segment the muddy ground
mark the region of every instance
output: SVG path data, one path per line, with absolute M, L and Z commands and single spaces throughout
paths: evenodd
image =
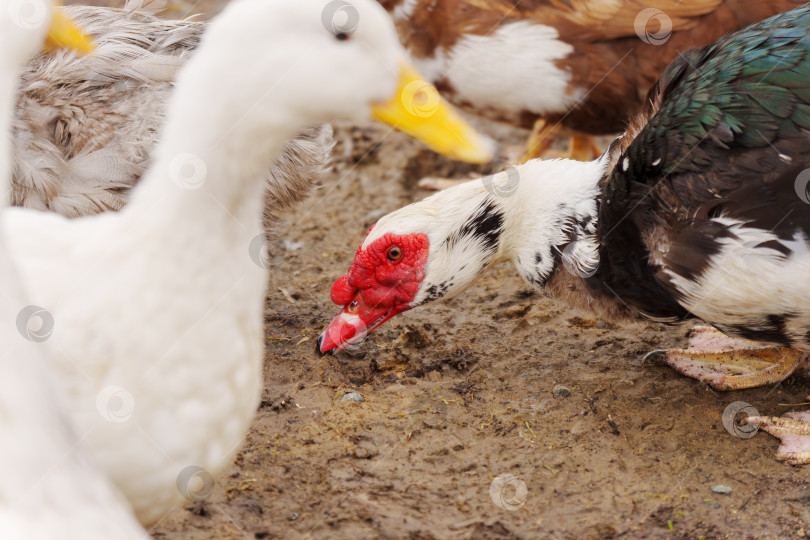
M 389 538 L 786 538 L 810 536 L 810 469 L 792 467 L 774 460 L 777 440 L 762 432 L 747 440 L 729 435 L 720 420 L 727 404 L 745 400 L 763 413 L 780 414 L 796 408 L 810 391 L 807 380 L 794 376 L 777 386 L 722 394 L 659 365 L 640 363 L 649 350 L 684 344 L 689 325 L 669 327 L 643 322 L 603 321 L 558 304 L 526 286 L 509 264 L 499 265 L 461 298 L 433 304 L 399 316 L 376 331 L 360 348 L 333 357 L 314 354 L 314 339 L 338 310 L 329 300 L 330 284 L 344 272 L 367 229 L 379 216 L 429 194 L 414 187 L 423 174 L 463 175 L 475 169 L 439 158 L 416 143 L 385 128 L 340 126 L 333 169 L 310 199 L 289 215 L 290 224 L 274 247 L 266 313 L 265 389 L 262 404 L 242 450 L 206 499 L 176 509 L 150 531 L 156 539 Z M 526 133 L 481 123 L 504 144 L 520 144 Z M 185 15 L 189 9 L 216 11 L 216 1 L 172 5 L 172 14 Z M 340 401 L 352 390 L 363 395 L 363 403 Z M 732 489 L 727 495 L 711 491 L 720 484 Z

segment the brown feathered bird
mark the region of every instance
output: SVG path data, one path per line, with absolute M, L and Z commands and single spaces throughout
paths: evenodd
M 458 105 L 480 115 L 533 130 L 526 157 L 539 157 L 561 131 L 595 135 L 617 133 L 624 129 L 628 120 L 642 109 L 644 98 L 666 66 L 684 51 L 712 43 L 723 35 L 804 3 L 798 0 L 522 0 L 379 0 L 395 19 L 399 35 L 421 72 L 435 84 L 442 94 Z M 577 136 L 573 141 L 571 157 L 587 160 L 600 154 L 590 139 Z

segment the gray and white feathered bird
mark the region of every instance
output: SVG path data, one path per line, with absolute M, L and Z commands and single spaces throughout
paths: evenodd
M 13 169 L 11 199 L 13 205 L 56 212 L 68 218 L 121 209 L 127 201 L 129 192 L 146 169 L 160 130 L 166 119 L 166 103 L 173 89 L 176 72 L 193 54 L 208 23 L 189 20 L 166 20 L 152 15 L 160 6 L 154 2 L 144 5 L 136 0 L 130 0 L 124 9 L 87 6 L 71 6 L 63 9 L 94 39 L 98 47 L 92 56 L 82 56 L 66 50 L 35 56 L 22 73 L 18 103 L 13 122 Z M 305 130 L 292 138 L 269 170 L 266 208 L 271 215 L 305 196 L 310 185 L 322 175 L 330 160 L 333 143 L 331 127 L 324 125 Z

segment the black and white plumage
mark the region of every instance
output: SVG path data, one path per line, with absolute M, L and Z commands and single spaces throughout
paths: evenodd
M 466 290 L 491 264 L 510 259 L 528 282 L 566 300 L 614 316 L 640 316 L 668 322 L 696 316 L 732 336 L 781 347 L 777 358 L 788 366 L 770 373 L 783 379 L 810 354 L 810 147 L 810 8 L 799 8 L 727 36 L 712 46 L 687 52 L 669 67 L 649 95 L 649 106 L 598 161 L 536 161 L 445 191 L 383 217 L 364 239 L 349 270 L 333 287 L 332 298 L 345 308 L 320 337 L 320 351 L 341 350 L 398 313 L 444 296 L 449 297 Z M 706 378 L 724 389 L 752 384 L 753 379 L 716 374 Z M 688 372 L 701 358 L 690 351 L 679 351 L 672 363 Z M 793 463 L 810 461 L 809 440 L 805 449 L 782 454 Z M 399 249 L 396 261 L 371 255 Z M 810 434 L 807 424 L 797 424 L 798 433 Z M 493 214 L 500 215 L 496 227 L 487 226 Z M 414 258 L 411 245 L 428 252 Z M 700 351 L 721 358 L 721 350 Z M 759 419 L 766 430 L 771 419 Z M 687 370 L 678 362 L 693 362 Z

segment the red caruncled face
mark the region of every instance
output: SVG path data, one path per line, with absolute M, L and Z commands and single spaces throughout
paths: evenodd
M 333 349 L 338 352 L 350 344 L 359 340 L 392 317 L 409 309 L 425 276 L 425 266 L 428 257 L 429 241 L 425 234 L 396 235 L 388 233 L 370 243 L 366 249 L 359 248 L 347 273 L 336 281 L 331 290 L 331 298 L 336 304 L 345 306 L 342 311 L 319 337 L 317 344 L 319 352 L 325 353 Z

